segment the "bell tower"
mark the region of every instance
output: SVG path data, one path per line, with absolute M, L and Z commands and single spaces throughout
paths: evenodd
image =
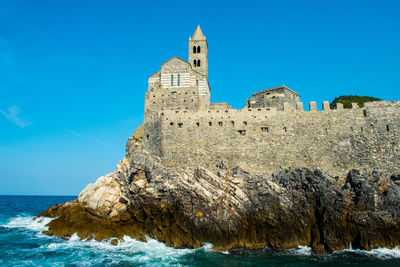
M 194 70 L 203 74 L 208 78 L 208 47 L 206 38 L 203 34 L 199 25 L 198 25 L 193 37 L 189 37 L 189 62 Z

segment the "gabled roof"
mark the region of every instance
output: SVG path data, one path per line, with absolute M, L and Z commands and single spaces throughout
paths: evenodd
M 297 95 L 299 95 L 298 93 L 290 89 L 284 85 L 280 85 L 282 86 L 279 86 L 267 89 L 253 93 L 253 96 L 265 93 L 266 92 L 272 92 L 277 90 L 284 89 L 289 91 Z
M 200 26 L 198 25 L 194 34 L 192 38 L 192 40 L 204 40 L 206 39 L 201 30 Z
M 161 66 L 162 66 L 175 59 L 177 59 L 185 63 L 190 65 L 189 62 L 186 61 L 176 56 L 172 58 L 161 64 Z M 159 73 L 160 72 L 162 71 L 160 70 L 154 73 L 147 78 L 149 78 Z
M 149 76 L 148 78 L 150 78 L 156 75 L 157 74 L 158 74 L 162 71 L 160 70 L 156 72 Z
M 178 59 L 184 62 L 185 63 L 189 64 L 190 63 L 186 61 L 176 56 L 168 60 L 162 64 L 160 65 L 162 66 L 175 59 Z

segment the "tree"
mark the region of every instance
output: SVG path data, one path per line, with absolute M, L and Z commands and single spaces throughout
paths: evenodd
M 347 95 L 343 95 L 345 96 L 340 96 L 335 98 L 331 103 L 331 105 L 330 103 L 331 109 L 335 108 L 337 103 L 342 103 L 344 108 L 351 108 L 351 104 L 353 103 L 357 103 L 359 107 L 363 107 L 365 102 L 381 101 L 383 100 L 378 98 L 367 96 Z

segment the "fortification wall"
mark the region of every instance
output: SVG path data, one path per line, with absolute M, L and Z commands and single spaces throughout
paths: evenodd
M 300 110 L 280 111 L 270 108 L 237 109 L 193 111 L 185 110 L 170 110 L 152 114 L 145 119 L 152 127 L 145 127 L 145 135 L 149 150 L 161 158 L 162 162 L 168 166 L 177 168 L 202 166 L 213 170 L 218 159 L 228 159 L 230 166 L 237 164 L 246 170 L 271 173 L 280 168 L 293 167 L 300 167 L 319 168 L 334 176 L 344 177 L 349 170 L 354 168 L 359 169 L 377 167 L 390 172 L 400 172 L 400 125 L 399 121 L 400 107 L 400 102 L 375 102 L 366 104 L 365 108 L 328 110 L 329 105 L 324 105 L 325 111 L 304 111 Z

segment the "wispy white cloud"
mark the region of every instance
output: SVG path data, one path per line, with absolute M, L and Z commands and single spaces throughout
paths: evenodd
M 81 134 L 76 132 L 69 129 L 64 129 L 65 131 L 73 135 L 80 137 L 81 135 Z
M 79 137 L 92 141 L 99 143 L 103 145 L 109 146 L 113 146 L 111 144 L 100 139 L 96 138 L 92 138 L 84 135 L 75 131 L 68 129 L 64 129 L 64 131 L 73 135 Z
M 23 120 L 19 117 L 20 113 L 20 110 L 18 106 L 10 106 L 7 111 L 0 110 L 0 113 L 4 115 L 5 118 L 9 121 L 22 128 L 23 128 L 31 124 L 32 123 L 24 120 Z

